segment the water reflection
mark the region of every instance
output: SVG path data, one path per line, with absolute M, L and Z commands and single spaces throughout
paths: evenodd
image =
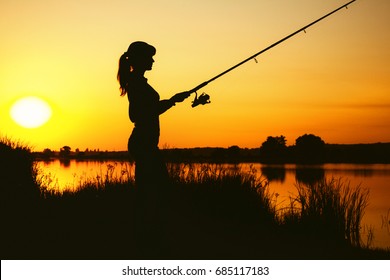
M 316 183 L 325 179 L 325 170 L 322 165 L 320 166 L 299 166 L 299 164 L 296 168 L 295 177 L 297 182 L 299 183 L 311 185 Z
M 284 183 L 286 178 L 286 169 L 284 165 L 265 165 L 260 168 L 262 176 L 264 176 L 267 180 L 269 182 L 277 182 Z
M 313 184 L 322 180 L 325 179 L 325 168 L 321 165 L 312 166 L 298 165 L 293 168 L 289 168 L 287 169 L 285 165 L 262 165 L 260 169 L 262 176 L 266 178 L 268 182 L 275 182 L 284 183 L 286 180 L 287 172 L 295 173 L 295 181 L 299 183 L 308 184 Z
M 65 168 L 69 168 L 71 164 L 71 160 L 68 158 L 60 158 L 59 161 L 60 162 L 60 166 Z

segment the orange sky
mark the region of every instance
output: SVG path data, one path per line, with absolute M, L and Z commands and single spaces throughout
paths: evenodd
M 328 0 L 265 1 L 260 0 L 132 1 L 115 0 L 103 1 L 10 0 L 0 2 L 0 37 L 0 134 L 29 143 L 36 150 L 47 148 L 56 150 L 65 145 L 80 149 L 125 150 L 132 127 L 127 115 L 127 98 L 120 98 L 116 76 L 118 58 L 132 41 L 143 40 L 157 47 L 153 71 L 146 73 L 150 83 L 160 94 L 161 98 L 168 98 L 175 93 L 190 89 L 203 82 L 348 1 Z M 297 137 L 306 133 L 316 134 L 328 143 L 357 143 L 390 142 L 390 0 L 357 0 L 348 10 L 344 9 L 259 57 L 257 63 L 251 61 L 203 88 L 211 97 L 212 104 L 191 109 L 191 98 L 161 116 L 161 133 L 160 146 L 179 147 L 229 146 L 258 147 L 269 136 L 285 135 L 290 145 Z M 53 116 L 46 125 L 34 129 L 22 128 L 13 122 L 9 114 L 10 107 L 19 98 L 30 95 L 41 97 L 52 106 Z

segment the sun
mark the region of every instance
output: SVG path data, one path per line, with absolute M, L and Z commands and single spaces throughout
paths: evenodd
M 13 120 L 19 125 L 26 128 L 35 128 L 39 127 L 43 125 L 51 118 L 52 114 L 52 110 L 49 104 L 40 98 L 33 96 L 28 96 L 30 97 L 25 97 L 18 100 L 13 104 L 10 110 L 10 114 Z

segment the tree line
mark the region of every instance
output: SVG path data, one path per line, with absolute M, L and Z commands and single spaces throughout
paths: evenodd
M 286 163 L 309 164 L 334 163 L 390 163 L 390 143 L 360 144 L 328 144 L 319 136 L 312 134 L 304 134 L 296 139 L 293 145 L 287 147 L 287 140 L 285 136 L 268 136 L 266 140 L 257 148 L 241 148 L 235 145 L 227 148 L 201 148 L 179 149 L 172 149 L 162 150 L 168 161 L 179 162 L 187 161 L 194 162 L 257 162 L 271 164 L 281 164 Z
M 319 136 L 312 134 L 304 134 L 296 139 L 293 145 L 288 146 L 286 137 L 282 135 L 278 136 L 268 136 L 264 142 L 257 148 L 241 148 L 236 145 L 225 148 L 203 147 L 205 148 L 167 148 L 161 150 L 167 162 L 256 162 L 274 164 L 288 163 L 309 164 L 334 163 L 390 163 L 390 143 L 360 144 L 327 144 Z M 95 159 L 100 160 L 110 159 L 131 160 L 128 155 L 127 151 L 101 151 L 98 149 L 88 149 L 81 151 L 78 149 L 72 150 L 70 146 L 64 146 L 58 151 L 53 151 L 47 148 L 42 152 L 34 153 L 36 158 L 43 159 L 57 158 L 68 159 L 78 159 L 82 160 Z
M 390 143 L 360 144 L 326 144 L 320 137 L 313 134 L 304 134 L 296 139 L 294 145 L 290 146 L 286 146 L 286 137 L 282 135 L 274 137 L 269 136 L 265 142 L 263 142 L 259 150 L 259 157 L 262 163 L 299 163 L 303 164 L 330 163 L 390 163 Z

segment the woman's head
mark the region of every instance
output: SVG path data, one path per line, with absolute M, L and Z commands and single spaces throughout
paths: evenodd
M 120 57 L 117 78 L 120 84 L 121 97 L 127 93 L 126 87 L 127 87 L 129 83 L 129 79 L 132 73 L 136 71 L 142 73 L 147 70 L 151 70 L 153 62 L 154 62 L 153 57 L 156 52 L 156 48 L 144 42 L 137 41 L 130 44 L 127 51 Z

